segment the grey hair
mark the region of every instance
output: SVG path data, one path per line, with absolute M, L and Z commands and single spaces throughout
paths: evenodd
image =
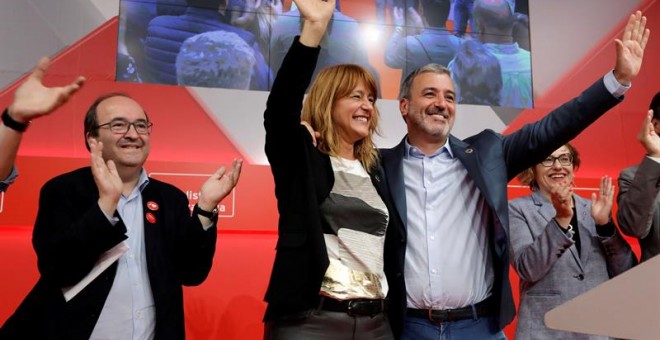
M 405 78 L 401 84 L 398 99 L 400 100 L 404 98 L 409 99 L 411 95 L 411 90 L 412 84 L 415 78 L 419 75 L 424 73 L 428 73 L 445 74 L 451 78 L 451 74 L 450 70 L 446 67 L 440 64 L 434 63 L 430 63 L 416 69 L 412 72 Z

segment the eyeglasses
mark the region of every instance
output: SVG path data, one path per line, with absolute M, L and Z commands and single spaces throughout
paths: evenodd
M 104 128 L 106 127 L 110 129 L 110 131 L 116 134 L 125 134 L 129 131 L 131 126 L 134 126 L 137 133 L 142 135 L 146 135 L 150 134 L 152 129 L 153 123 L 149 122 L 145 120 L 138 120 L 134 122 L 129 122 L 124 119 L 115 119 L 107 123 L 101 124 L 96 126 L 95 129 Z
M 545 167 L 552 167 L 557 160 L 559 161 L 560 165 L 564 166 L 568 166 L 573 164 L 573 158 L 571 154 L 567 153 L 556 156 L 558 157 L 550 156 L 548 157 L 540 163 Z

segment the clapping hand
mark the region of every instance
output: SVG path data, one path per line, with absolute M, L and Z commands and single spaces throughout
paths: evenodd
M 556 211 L 556 215 L 555 218 L 562 228 L 567 228 L 573 216 L 573 190 L 571 184 L 566 181 L 558 184 L 553 187 L 550 193 L 551 201 Z
M 659 123 L 653 121 L 653 110 L 649 110 L 643 122 L 642 127 L 638 135 L 638 140 L 646 150 L 648 156 L 655 157 L 660 157 L 660 138 L 656 132 L 654 124 Z
M 237 184 L 241 172 L 242 164 L 242 160 L 236 159 L 232 162 L 232 166 L 228 171 L 224 166 L 219 168 L 202 186 L 200 192 L 200 198 L 198 204 L 200 208 L 206 211 L 213 211 L 222 199 L 226 197 Z
M 113 216 L 115 212 L 117 204 L 123 191 L 123 182 L 118 173 L 115 163 L 111 160 L 105 161 L 102 156 L 103 143 L 92 138 L 88 138 L 88 142 L 91 153 L 91 171 L 99 192 L 99 198 L 98 202 L 99 206 L 104 213 L 109 216 Z
M 592 193 L 591 215 L 594 220 L 596 225 L 604 225 L 608 223 L 610 219 L 613 202 L 614 188 L 611 177 L 607 176 L 601 178 L 599 193 L 600 194 Z

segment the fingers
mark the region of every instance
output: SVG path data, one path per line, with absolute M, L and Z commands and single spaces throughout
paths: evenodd
M 220 180 L 224 175 L 226 171 L 226 168 L 223 166 L 222 166 L 213 174 L 212 174 L 211 178 Z
M 43 78 L 46 71 L 50 65 L 50 59 L 46 57 L 42 57 L 38 62 L 31 74 L 31 77 L 41 82 Z
M 640 21 L 641 13 L 640 11 L 636 11 L 635 13 L 631 14 L 625 31 L 625 32 L 629 33 L 626 35 L 624 32 L 624 41 L 627 40 L 637 40 Z
M 302 125 L 307 129 L 309 133 L 312 138 L 313 145 L 316 146 L 317 146 L 317 139 L 321 138 L 320 137 L 320 132 L 314 131 L 312 127 L 308 122 L 303 120 L 299 123 Z
M 60 101 L 64 102 L 68 100 L 71 96 L 81 88 L 85 81 L 85 77 L 79 76 L 75 81 L 68 85 L 61 88 L 61 93 L 60 91 L 59 97 Z
M 233 168 L 231 173 L 232 181 L 235 185 L 239 179 L 242 168 L 243 160 L 241 159 L 234 159 L 233 162 Z
M 108 160 L 106 164 L 107 168 L 111 174 L 116 175 L 114 176 L 119 176 L 117 168 L 115 162 L 112 160 Z
M 644 50 L 649 39 L 650 35 L 650 29 L 646 29 L 645 28 L 644 33 L 640 42 L 641 49 Z

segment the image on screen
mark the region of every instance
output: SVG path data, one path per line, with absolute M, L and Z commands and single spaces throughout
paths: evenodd
M 519 108 L 533 108 L 528 0 L 336 0 L 336 9 L 321 46 L 321 50 L 315 73 L 327 66 L 344 63 L 355 63 L 363 66 L 373 73 L 379 84 L 379 98 L 398 99 L 399 84 L 411 71 L 430 63 L 436 63 L 448 68 L 454 81 L 458 103 Z M 302 23 L 299 12 L 292 0 L 121 0 L 116 81 L 263 91 L 268 91 L 295 36 L 299 35 Z

